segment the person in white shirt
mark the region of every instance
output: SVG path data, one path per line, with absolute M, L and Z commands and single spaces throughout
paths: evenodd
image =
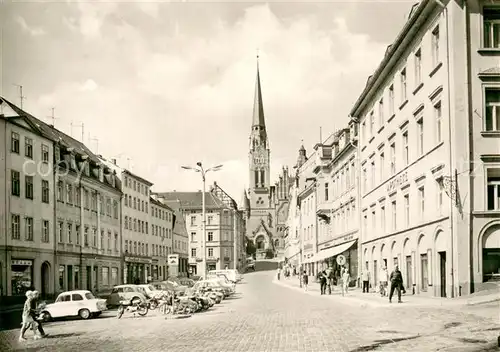
M 345 266 L 342 270 L 342 295 L 346 294 L 348 292 L 348 288 L 350 279 L 350 275 L 348 270 Z
M 387 295 L 388 278 L 388 274 L 387 269 L 385 266 L 381 268 L 379 275 L 380 295 L 383 297 Z

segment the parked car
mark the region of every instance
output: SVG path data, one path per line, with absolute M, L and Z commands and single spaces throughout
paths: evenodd
M 194 288 L 197 289 L 202 288 L 206 289 L 210 289 L 215 292 L 219 292 L 223 294 L 225 298 L 231 294 L 231 293 L 230 289 L 226 287 L 221 286 L 221 284 L 216 282 L 212 280 L 200 280 L 195 284 Z
M 149 284 L 143 284 L 139 285 L 136 286 L 138 286 L 145 291 L 147 297 L 151 298 L 161 296 L 165 290 L 159 289 L 154 286 L 155 285 Z
M 180 279 L 179 280 L 180 284 L 189 288 L 193 287 L 195 283 L 195 281 L 191 279 L 187 278 L 182 278 Z
M 184 294 L 188 287 L 184 285 L 181 284 L 179 278 L 170 277 L 165 281 L 170 283 L 176 288 L 176 292 L 178 292 Z
M 79 316 L 83 319 L 87 319 L 91 317 L 98 317 L 103 311 L 107 310 L 106 300 L 97 298 L 89 291 L 85 290 L 76 290 L 60 293 L 55 302 L 51 304 L 47 304 L 43 309 L 41 313 L 42 319 L 46 321 L 56 318 Z
M 208 279 L 213 280 L 221 284 L 222 286 L 227 287 L 231 289 L 232 293 L 234 293 L 236 288 L 236 284 L 227 279 L 226 275 L 220 274 L 214 277 L 213 276 L 209 276 Z
M 114 287 L 111 293 L 108 297 L 107 302 L 109 306 L 119 306 L 121 301 L 129 301 L 134 302 L 139 301 L 146 302 L 146 292 L 141 288 L 137 285 L 125 284 L 127 285 L 119 285 Z
M 216 274 L 214 275 L 220 274 L 224 274 L 229 280 L 234 282 L 236 283 L 242 280 L 242 275 L 235 269 L 226 269 L 222 270 L 211 270 L 210 269 L 209 274 Z

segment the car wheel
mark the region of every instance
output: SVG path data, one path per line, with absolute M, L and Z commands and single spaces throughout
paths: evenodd
M 88 319 L 91 315 L 89 310 L 87 309 L 81 309 L 78 313 L 81 318 L 84 319 Z
M 43 322 L 47 322 L 51 320 L 52 320 L 52 318 L 49 312 L 45 311 L 43 312 L 42 313 L 42 320 Z

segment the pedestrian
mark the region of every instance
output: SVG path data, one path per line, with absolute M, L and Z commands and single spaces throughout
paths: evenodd
M 367 267 L 363 270 L 362 271 L 360 277 L 361 275 L 362 285 L 363 289 L 362 290 L 363 293 L 369 293 L 369 289 L 370 273 L 368 269 L 368 266 L 365 266 Z
M 380 286 L 380 293 L 381 297 L 383 297 L 387 295 L 388 277 L 387 267 L 383 266 L 379 274 Z
M 321 295 L 322 295 L 326 294 L 327 280 L 327 274 L 325 270 L 323 270 L 320 274 L 320 287 Z
M 308 276 L 306 272 L 306 270 L 304 270 L 303 273 L 303 282 L 305 289 L 305 291 L 308 291 Z
M 28 290 L 25 294 L 26 296 L 26 300 L 23 307 L 22 317 L 21 332 L 19 337 L 19 341 L 26 341 L 25 334 L 28 329 L 33 326 L 32 325 L 33 319 L 30 313 L 31 309 L 31 302 L 33 298 L 33 294 L 32 291 Z
M 334 271 L 332 267 L 330 266 L 326 271 L 327 277 L 328 283 L 327 281 L 328 291 L 330 295 L 331 295 L 334 284 Z
M 277 270 L 277 278 L 279 282 L 280 279 L 281 270 L 279 267 Z
M 348 292 L 348 288 L 350 280 L 350 275 L 348 269 L 344 267 L 342 271 L 342 295 L 347 294 Z
M 33 320 L 32 325 L 33 329 L 35 333 L 38 332 L 38 334 L 39 338 L 43 338 L 48 336 L 49 335 L 44 332 L 42 325 L 41 320 L 38 319 L 39 313 L 39 292 L 35 290 L 34 292 L 33 290 L 33 300 L 29 303 L 31 303 L 31 312 Z
M 393 272 L 391 273 L 390 278 L 391 286 L 389 296 L 389 301 L 391 304 L 394 291 L 395 290 L 396 290 L 398 295 L 398 303 L 402 303 L 401 296 L 401 290 L 403 286 L 403 282 L 402 275 L 399 269 L 398 265 L 396 265 Z

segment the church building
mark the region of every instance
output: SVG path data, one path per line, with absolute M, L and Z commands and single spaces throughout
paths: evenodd
M 262 96 L 259 67 L 257 62 L 257 72 L 254 101 L 252 122 L 249 147 L 249 188 L 244 191 L 243 200 L 244 211 L 247 219 L 247 238 L 252 241 L 257 249 L 256 258 L 282 257 L 284 253 L 284 236 L 289 203 L 289 191 L 294 178 L 289 175 L 288 167 L 283 167 L 279 176 L 278 181 L 271 185 L 271 174 L 270 166 L 271 162 L 270 147 L 266 128 Z

